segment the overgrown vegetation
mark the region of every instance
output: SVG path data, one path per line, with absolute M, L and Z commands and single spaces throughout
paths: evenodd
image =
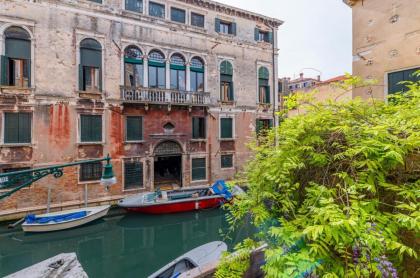
M 249 186 L 247 194 L 230 207 L 230 222 L 233 228 L 241 223 L 250 214 L 253 222 L 259 229 L 257 241 L 268 243 L 263 269 L 268 277 L 420 277 L 418 257 L 420 222 L 420 83 L 406 83 L 411 90 L 405 94 L 395 95 L 389 102 L 355 100 L 345 103 L 330 102 L 321 104 L 308 100 L 307 96 L 301 98 L 294 96 L 288 103 L 294 106 L 306 103 L 306 114 L 285 119 L 277 130 L 271 131 L 265 140 L 253 145 L 255 156 L 246 169 L 243 182 Z M 234 264 L 231 260 L 225 260 L 219 268 L 216 277 L 240 277 L 248 265 L 249 257 L 240 255 Z M 363 83 L 359 78 L 350 77 L 343 86 L 357 86 Z M 251 246 L 249 239 L 246 244 L 239 246 L 239 250 Z

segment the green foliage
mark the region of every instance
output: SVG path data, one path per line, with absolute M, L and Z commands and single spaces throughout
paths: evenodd
M 245 178 L 249 188 L 246 195 L 230 206 L 231 215 L 230 222 L 235 225 L 250 215 L 253 223 L 260 228 L 258 235 L 262 241 L 269 243 L 264 270 L 268 277 L 305 277 L 313 272 L 320 277 L 381 277 L 387 273 L 391 275 L 395 266 L 401 274 L 408 259 L 419 267 L 416 250 L 415 241 L 407 242 L 403 235 L 409 234 L 418 239 L 420 231 L 420 83 L 408 83 L 409 93 L 393 95 L 389 102 L 355 100 L 345 103 L 330 102 L 322 104 L 312 102 L 306 96 L 289 99 L 290 107 L 294 108 L 301 103 L 310 104 L 305 107 L 306 114 L 285 119 L 279 128 L 272 130 L 267 139 L 252 146 L 255 156 L 245 171 Z M 244 266 L 229 261 L 221 266 L 216 277 L 240 277 Z M 359 78 L 349 77 L 342 86 L 367 85 Z M 272 218 L 281 223 L 261 229 Z M 306 244 L 296 248 L 296 243 L 301 240 Z

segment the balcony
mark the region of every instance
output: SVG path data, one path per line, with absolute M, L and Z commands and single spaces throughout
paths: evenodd
M 126 103 L 154 104 L 180 105 L 181 106 L 208 106 L 211 104 L 210 93 L 204 92 L 191 92 L 175 90 L 167 89 L 150 88 L 136 87 L 129 87 L 121 86 L 121 100 Z

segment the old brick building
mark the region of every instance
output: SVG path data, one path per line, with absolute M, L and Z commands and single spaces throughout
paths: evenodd
M 283 23 L 278 20 L 211 1 L 179 0 L 0 0 L 0 49 L 1 59 L 0 116 L 0 171 L 5 172 L 101 157 L 110 154 L 118 182 L 108 193 L 98 183 L 102 169 L 101 163 L 69 168 L 61 179 L 47 178 L 5 200 L 0 202 L 0 213 L 4 216 L 27 210 L 43 209 L 46 203 L 47 189 L 51 185 L 51 198 L 53 207 L 66 207 L 83 204 L 84 187 L 87 183 L 89 199 L 93 202 L 107 202 L 118 199 L 125 195 L 152 189 L 163 184 L 190 186 L 208 184 L 219 178 L 231 179 L 251 155 L 245 144 L 254 138 L 257 125 L 274 123 L 273 108 L 277 102 L 277 64 L 277 28 Z
M 402 81 L 415 81 L 417 78 L 413 74 L 416 70 L 420 70 L 420 0 L 342 0 L 352 8 L 353 16 L 353 74 L 366 79 L 376 80 L 378 82 L 374 86 L 354 88 L 353 93 L 353 97 L 385 99 L 390 94 L 406 90 L 405 85 L 399 84 Z

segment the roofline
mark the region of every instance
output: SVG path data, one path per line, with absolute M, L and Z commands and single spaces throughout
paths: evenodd
M 176 0 L 178 1 L 193 5 L 215 11 L 227 14 L 227 15 L 240 17 L 258 22 L 261 22 L 271 27 L 277 28 L 285 22 L 275 18 L 269 17 L 256 13 L 244 10 L 239 8 L 224 4 L 211 0 Z
M 343 0 L 344 3 L 349 6 L 352 7 L 356 4 L 356 2 L 360 1 L 358 0 Z

